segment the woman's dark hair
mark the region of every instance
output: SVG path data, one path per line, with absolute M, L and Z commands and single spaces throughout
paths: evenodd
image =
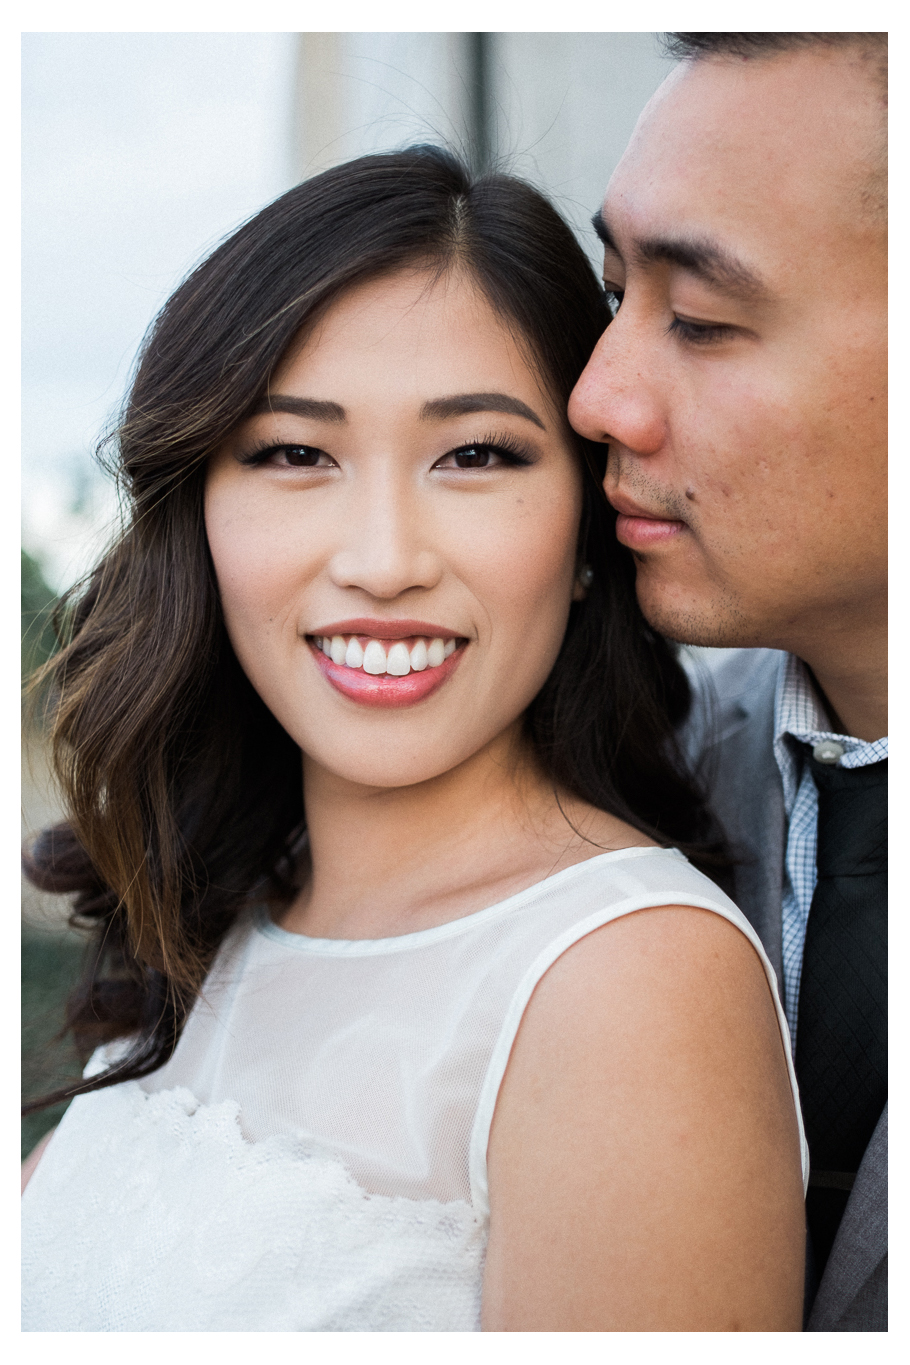
M 94 929 L 84 977 L 68 1004 L 67 1022 L 82 1053 L 113 1038 L 130 1038 L 125 1058 L 94 1079 L 26 1107 L 153 1072 L 169 1058 L 202 980 L 227 930 L 252 896 L 290 900 L 295 893 L 292 853 L 305 830 L 299 749 L 258 697 L 238 665 L 224 628 L 202 517 L 206 460 L 263 399 L 274 370 L 299 332 L 350 286 L 408 266 L 468 270 L 538 367 L 557 403 L 563 407 L 608 319 L 601 287 L 571 231 L 548 202 L 528 185 L 498 174 L 474 179 L 453 155 L 436 147 L 417 147 L 401 153 L 366 156 L 301 183 L 242 226 L 188 277 L 166 304 L 146 339 L 113 445 L 127 508 L 124 531 L 81 588 L 70 594 L 59 615 L 63 646 L 44 671 L 53 692 L 52 755 L 70 816 L 38 837 L 25 861 L 29 878 L 44 890 L 75 894 L 73 924 Z M 703 804 L 681 774 L 672 732 L 689 705 L 688 683 L 668 644 L 649 629 L 636 606 L 632 558 L 617 543 L 602 485 L 606 447 L 576 439 L 584 489 L 580 560 L 594 570 L 586 601 L 573 606 L 564 644 L 550 677 L 527 714 L 527 733 L 553 784 L 623 818 L 661 842 L 704 853 L 707 824 Z

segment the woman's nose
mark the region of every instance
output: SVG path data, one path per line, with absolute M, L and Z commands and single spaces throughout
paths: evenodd
M 654 454 L 662 447 L 666 434 L 665 415 L 658 391 L 656 355 L 650 361 L 644 337 L 631 326 L 623 326 L 622 310 L 600 339 L 570 397 L 568 409 L 569 420 L 574 429 L 589 439 L 621 446 L 638 455 Z
M 442 558 L 428 534 L 427 516 L 421 515 L 417 494 L 404 488 L 399 480 L 386 479 L 361 488 L 346 509 L 343 524 L 329 568 L 332 580 L 338 587 L 359 589 L 375 598 L 389 600 L 415 589 L 429 589 L 437 584 L 442 574 Z

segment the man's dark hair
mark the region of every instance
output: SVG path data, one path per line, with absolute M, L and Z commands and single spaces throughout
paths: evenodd
M 667 55 L 680 59 L 695 59 L 711 56 L 732 56 L 747 59 L 769 57 L 780 53 L 814 46 L 835 47 L 855 46 L 875 53 L 887 60 L 887 32 L 869 33 L 840 32 L 818 33 L 784 32 L 723 33 L 719 32 L 697 33 L 683 33 L 675 32 L 662 35 L 661 43 Z

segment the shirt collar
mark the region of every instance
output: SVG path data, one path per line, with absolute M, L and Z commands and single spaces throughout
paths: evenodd
M 782 658 L 777 680 L 775 699 L 775 741 L 787 734 L 799 739 L 807 739 L 815 735 L 829 735 L 833 733 L 829 718 L 814 688 L 806 665 L 793 654 L 785 654 Z
M 781 660 L 776 685 L 774 715 L 774 753 L 783 782 L 785 806 L 789 816 L 802 778 L 804 752 L 796 740 L 815 746 L 823 740 L 834 740 L 844 748 L 840 767 L 851 768 L 864 766 L 888 757 L 888 737 L 873 741 L 865 741 L 833 731 L 830 719 L 813 685 L 808 667 L 793 654 L 785 654 Z

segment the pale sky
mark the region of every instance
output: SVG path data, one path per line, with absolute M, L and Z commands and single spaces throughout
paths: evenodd
M 291 133 L 296 33 L 44 33 L 23 35 L 23 421 L 23 543 L 41 557 L 54 587 L 65 587 L 90 563 L 100 532 L 94 529 L 110 515 L 109 499 L 92 471 L 91 447 L 124 394 L 131 366 L 144 331 L 170 292 L 192 265 L 234 227 L 293 183 Z M 86 511 L 73 517 L 67 507 L 82 488 Z

